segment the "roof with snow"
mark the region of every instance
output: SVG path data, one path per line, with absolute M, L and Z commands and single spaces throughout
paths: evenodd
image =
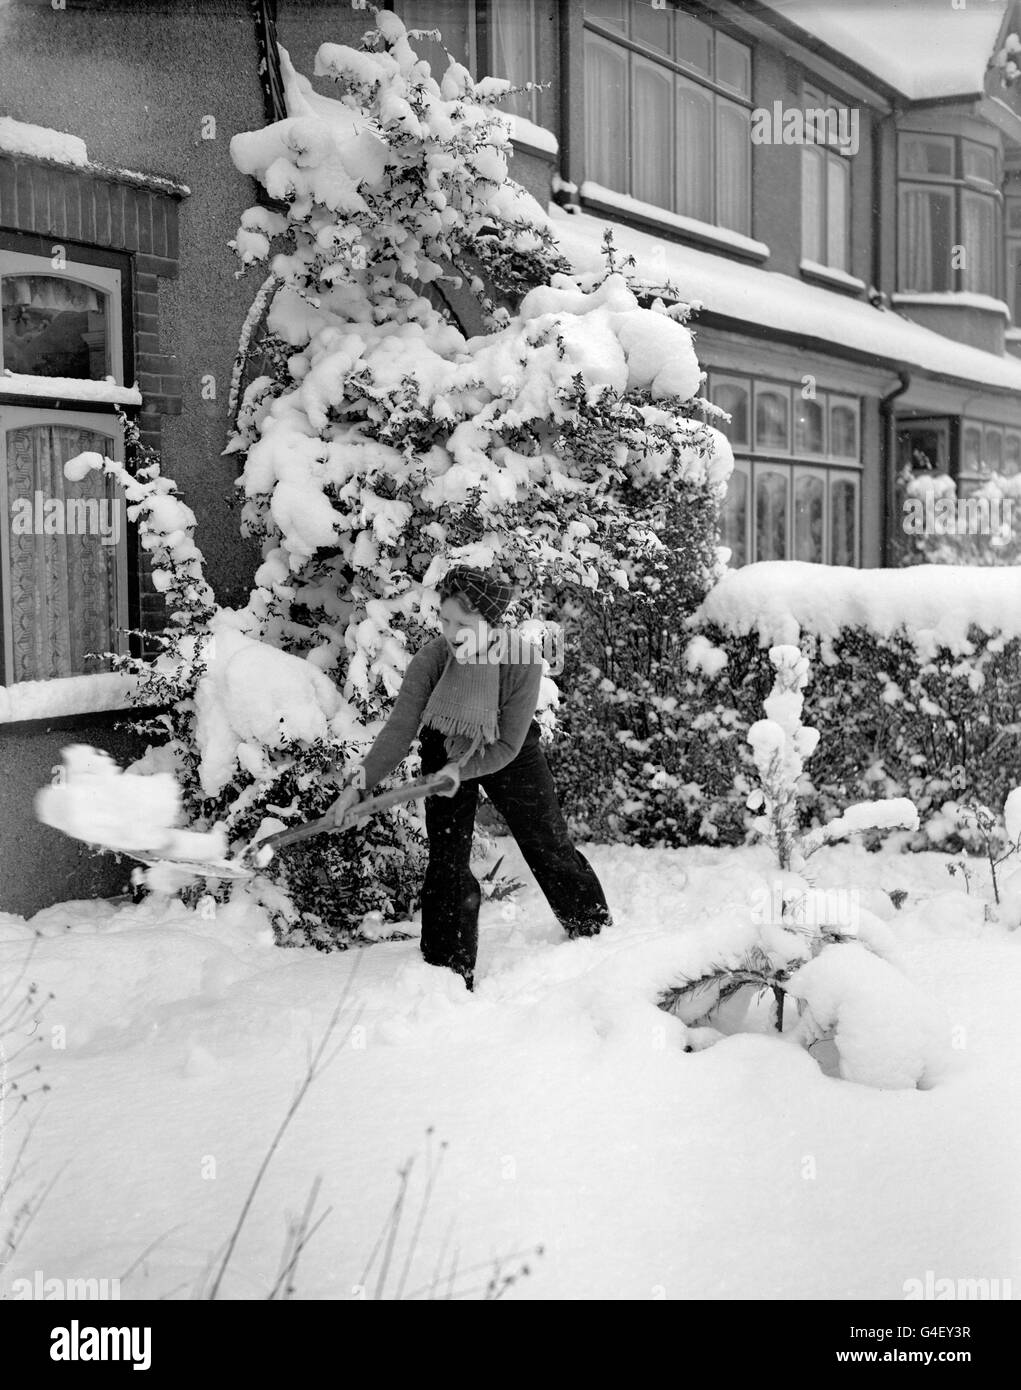
M 948 0 L 765 0 L 767 7 L 913 101 L 981 93 L 1007 8 L 1007 0 L 972 0 L 958 8 Z
M 942 378 L 979 384 L 998 390 L 1021 391 L 1021 360 L 963 345 L 890 311 L 815 286 L 795 278 L 663 240 L 657 236 L 581 212 L 572 214 L 553 204 L 548 213 L 564 254 L 578 274 L 601 273 L 606 269 L 601 243 L 605 227 L 612 224 L 616 249 L 636 257 L 632 277 L 657 289 L 672 283 L 683 301 L 702 304 L 704 308 L 724 317 L 798 335 L 808 344 L 814 340 L 820 351 L 841 354 L 842 348 L 879 366 L 904 364 Z

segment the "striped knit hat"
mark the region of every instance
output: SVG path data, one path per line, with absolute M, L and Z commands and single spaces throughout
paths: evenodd
M 440 591 L 442 598 L 461 592 L 491 625 L 499 622 L 516 593 L 514 586 L 501 577 L 464 566 L 456 566 L 448 571 L 440 583 Z

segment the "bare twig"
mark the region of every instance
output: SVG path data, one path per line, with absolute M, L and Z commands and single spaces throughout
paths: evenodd
M 208 1295 L 209 1300 L 215 1300 L 243 1227 L 262 1181 L 285 1133 L 313 1082 L 320 1075 L 322 1057 L 344 1009 L 359 963 L 356 959 L 354 966 L 322 1037 L 310 1060 L 305 1074 L 260 1164 L 228 1241 L 226 1250 Z

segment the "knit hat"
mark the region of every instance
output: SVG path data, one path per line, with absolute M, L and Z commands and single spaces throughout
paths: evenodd
M 488 574 L 465 566 L 455 566 L 447 572 L 440 584 L 440 594 L 462 593 L 490 624 L 498 624 L 515 595 L 514 586 L 493 573 Z

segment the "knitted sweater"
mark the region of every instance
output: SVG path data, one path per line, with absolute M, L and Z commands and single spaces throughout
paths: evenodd
M 406 757 L 417 734 L 425 706 L 448 661 L 453 659 L 445 638 L 439 635 L 422 646 L 412 659 L 406 671 L 391 714 L 363 761 L 366 793 L 370 791 Z M 499 671 L 499 737 L 467 761 L 461 769 L 462 780 L 482 777 L 499 770 L 516 757 L 523 743 L 536 708 L 542 672 L 541 660 L 526 662 L 502 662 Z

